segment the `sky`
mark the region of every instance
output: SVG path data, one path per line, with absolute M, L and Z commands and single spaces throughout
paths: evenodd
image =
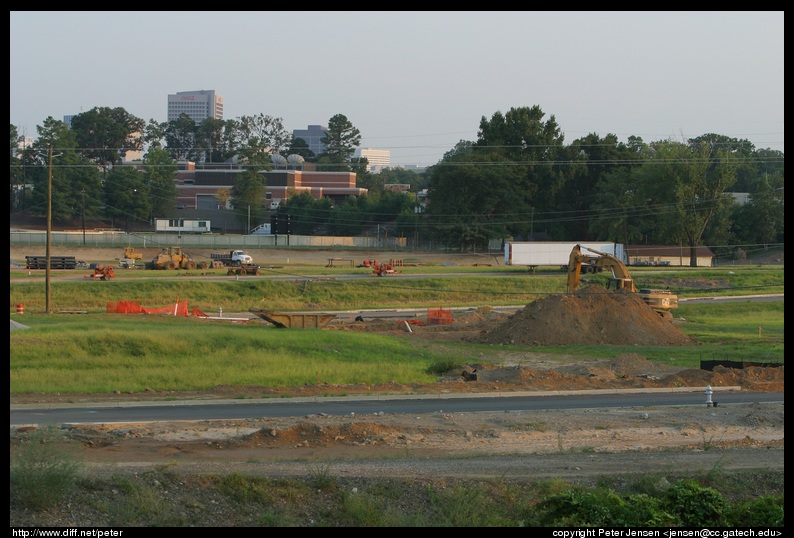
M 10 123 L 32 138 L 48 116 L 58 120 L 98 107 L 122 108 L 143 120 L 167 121 L 167 95 L 184 91 L 213 90 L 224 99 L 224 120 L 261 114 L 280 119 L 287 131 L 328 124 L 333 115 L 343 114 L 361 134 L 361 148 L 389 149 L 392 165 L 433 166 L 460 141 L 476 141 L 481 119 L 516 108 L 539 106 L 546 121 L 554 117 L 567 144 L 589 134 L 616 135 L 621 142 L 638 135 L 646 142 L 695 138 L 708 132 L 751 141 L 757 149 L 784 150 L 784 11 L 696 12 L 411 11 L 219 11 L 215 12 L 137 11 L 10 11 Z

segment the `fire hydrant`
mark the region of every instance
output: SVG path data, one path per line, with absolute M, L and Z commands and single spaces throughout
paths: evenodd
M 712 398 L 713 390 L 711 385 L 707 386 L 705 391 L 706 397 L 706 403 L 707 407 L 711 407 L 714 406 L 714 401 L 713 403 Z

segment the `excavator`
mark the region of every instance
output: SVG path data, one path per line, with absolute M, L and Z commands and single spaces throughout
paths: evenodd
M 568 267 L 567 289 L 568 293 L 574 293 L 578 287 L 581 273 L 589 274 L 602 272 L 607 268 L 611 271 L 612 277 L 607 279 L 607 289 L 622 290 L 639 294 L 640 298 L 655 310 L 663 318 L 667 320 L 673 320 L 671 310 L 678 307 L 678 297 L 667 290 L 654 290 L 645 288 L 637 289 L 626 265 L 615 256 L 580 245 L 575 245 L 571 252 Z

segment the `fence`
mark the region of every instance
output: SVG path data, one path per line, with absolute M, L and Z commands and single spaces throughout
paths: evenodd
M 334 236 L 274 235 L 202 234 L 90 232 L 84 235 L 80 232 L 50 232 L 50 242 L 52 246 L 62 247 L 111 248 L 133 247 L 138 248 L 160 248 L 172 246 L 221 250 L 271 248 L 367 249 L 372 250 L 409 251 L 413 250 L 434 251 L 446 250 L 441 246 L 431 242 L 415 244 L 402 237 Z M 27 232 L 11 231 L 10 236 L 10 245 L 15 247 L 24 246 L 42 246 L 46 244 L 46 232 Z M 488 253 L 502 250 L 500 240 L 494 240 L 488 249 Z

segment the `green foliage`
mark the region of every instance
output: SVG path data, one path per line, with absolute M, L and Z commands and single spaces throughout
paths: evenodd
M 11 457 L 10 472 L 10 499 L 12 503 L 34 511 L 42 511 L 56 504 L 69 495 L 76 485 L 79 472 L 82 466 L 63 446 L 64 438 L 60 431 L 54 426 L 47 426 L 33 432 Z
M 428 366 L 426 370 L 427 373 L 433 375 L 442 375 L 447 372 L 460 367 L 461 365 L 459 361 L 451 358 L 447 358 L 435 361 Z
M 347 479 L 330 476 L 326 467 L 310 468 L 306 476 L 289 478 L 248 476 L 238 473 L 215 475 L 172 474 L 162 471 L 116 474 L 110 478 L 99 477 L 76 481 L 67 494 L 46 498 L 40 510 L 67 511 L 79 514 L 84 507 L 98 520 L 80 522 L 85 525 L 190 527 L 197 525 L 193 512 L 221 513 L 217 526 L 316 527 L 525 527 L 553 526 L 604 527 L 667 527 L 714 526 L 716 512 L 725 513 L 720 525 L 739 527 L 783 527 L 783 511 L 782 476 L 776 476 L 774 489 L 782 493 L 755 496 L 752 491 L 758 478 L 765 483 L 771 483 L 757 473 L 742 477 L 732 487 L 735 501 L 727 501 L 714 489 L 697 485 L 688 479 L 658 488 L 665 479 L 657 476 L 654 481 L 657 487 L 624 478 L 621 492 L 603 486 L 574 484 L 561 480 L 515 482 L 511 480 L 435 479 L 431 485 L 422 479 Z M 196 498 L 189 496 L 192 490 L 203 494 Z M 680 508 L 687 521 L 677 517 Z M 107 500 L 95 500 L 105 492 Z M 12 494 L 12 506 L 18 501 Z
M 669 511 L 674 515 L 681 526 L 696 527 L 725 526 L 725 512 L 726 504 L 721 494 L 712 488 L 702 486 L 692 480 L 684 480 L 672 487 L 665 493 L 665 504 Z
M 737 502 L 728 510 L 726 526 L 743 527 L 784 527 L 784 494 L 776 495 L 764 495 L 758 498 L 750 500 Z
M 537 521 L 543 526 L 626 527 L 671 526 L 695 527 L 725 526 L 728 506 L 720 492 L 708 487 L 704 487 L 691 480 L 683 480 L 653 495 L 644 493 L 621 495 L 612 490 L 601 488 L 592 491 L 576 488 L 544 498 L 538 505 Z M 766 512 L 773 518 L 777 515 L 776 500 L 764 504 L 770 509 Z M 740 511 L 745 510 L 747 505 L 741 505 Z

